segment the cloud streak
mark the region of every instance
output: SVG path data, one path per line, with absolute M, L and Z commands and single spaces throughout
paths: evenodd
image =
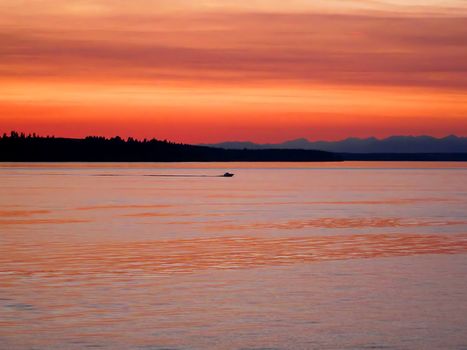
M 65 84 L 78 92 L 85 85 L 86 93 L 76 94 L 76 99 L 89 98 L 101 106 L 89 115 L 96 115 L 107 109 L 106 114 L 116 111 L 112 101 L 129 101 L 129 107 L 134 105 L 134 92 L 126 95 L 122 91 L 133 85 L 141 100 L 165 101 L 164 106 L 192 105 L 197 98 L 197 112 L 186 110 L 182 113 L 193 120 L 217 103 L 212 90 L 219 89 L 223 99 L 238 101 L 238 116 L 244 118 L 258 112 L 259 105 L 282 103 L 281 111 L 289 110 L 311 120 L 310 113 L 334 113 L 337 122 L 342 114 L 359 115 L 377 114 L 372 101 L 365 97 L 376 91 L 386 94 L 383 101 L 398 101 L 408 98 L 421 102 L 419 91 L 425 91 L 431 100 L 433 91 L 438 94 L 435 99 L 446 102 L 445 107 L 426 113 L 427 107 L 420 103 L 412 106 L 408 118 L 444 112 L 437 117 L 451 120 L 449 125 L 456 125 L 466 117 L 462 104 L 467 93 L 467 7 L 460 1 L 414 1 L 410 7 L 397 0 L 304 1 L 294 0 L 287 3 L 276 1 L 195 1 L 191 0 L 161 1 L 138 0 L 134 3 L 119 1 L 77 1 L 72 4 L 47 0 L 20 5 L 16 2 L 5 0 L 0 7 L 5 16 L 0 17 L 0 91 L 9 92 L 0 99 L 0 129 L 7 128 L 1 119 L 10 121 L 31 111 L 31 101 L 45 101 L 49 104 L 61 104 L 62 89 L 54 89 L 52 84 Z M 303 106 L 309 90 L 334 89 L 327 97 L 328 108 L 324 108 L 319 100 L 313 99 L 300 111 L 294 98 L 277 98 L 277 94 L 296 94 Z M 381 115 L 400 115 L 407 112 L 404 103 L 390 111 L 383 102 Z M 259 87 L 262 97 L 244 99 L 252 90 Z M 232 104 L 223 110 L 217 109 L 215 113 L 233 115 Z M 359 95 L 341 96 L 343 91 L 360 90 Z M 283 129 L 283 116 L 271 123 Z M 416 97 L 406 93 L 408 88 L 418 92 Z M 270 111 L 266 108 L 258 114 L 264 115 Z M 449 113 L 449 105 L 458 106 Z M 203 93 L 212 97 L 199 99 Z M 173 88 L 179 89 L 168 98 Z M 21 101 L 29 107 L 20 108 Z
M 102 32 L 96 40 L 79 31 L 56 37 L 53 30 L 36 34 L 22 32 L 4 31 L 0 37 L 2 62 L 0 66 L 2 76 L 65 77 L 93 79 L 96 75 L 108 79 L 117 78 L 147 80 L 208 80 L 226 82 L 296 81 L 307 83 L 408 86 L 467 89 L 467 18 L 376 18 L 352 15 L 288 14 L 250 14 L 220 14 L 190 18 L 192 26 L 180 31 L 178 21 L 166 23 L 163 29 L 154 31 L 140 30 L 135 33 L 124 27 L 114 32 Z M 222 23 L 222 28 L 210 30 L 202 28 L 205 23 Z

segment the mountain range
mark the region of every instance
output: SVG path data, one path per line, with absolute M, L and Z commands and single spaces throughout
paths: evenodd
M 382 139 L 378 139 L 374 137 L 366 138 L 349 138 L 338 141 L 310 141 L 304 138 L 297 139 L 275 144 L 260 144 L 249 142 L 236 141 L 213 144 L 202 144 L 206 146 L 218 147 L 226 149 L 292 149 L 319 150 L 340 153 L 467 153 L 467 137 L 460 137 L 453 135 L 441 138 L 437 138 L 429 136 L 393 136 Z

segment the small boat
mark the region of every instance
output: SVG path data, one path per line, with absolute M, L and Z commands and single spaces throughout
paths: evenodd
M 225 177 L 233 177 L 234 175 L 234 174 L 227 172 L 222 175 L 220 176 Z

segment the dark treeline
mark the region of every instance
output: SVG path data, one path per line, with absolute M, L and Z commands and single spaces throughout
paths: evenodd
M 125 140 L 119 137 L 110 138 L 91 136 L 82 139 L 62 138 L 51 136 L 42 137 L 35 134 L 27 135 L 13 131 L 9 135 L 5 134 L 0 138 L 0 161 L 60 162 L 73 161 L 98 162 L 167 162 L 190 161 L 339 161 L 343 159 L 338 155 L 330 152 L 310 150 L 274 149 L 254 150 L 228 150 L 219 148 L 181 144 L 154 139 L 148 140 L 138 140 L 131 138 Z

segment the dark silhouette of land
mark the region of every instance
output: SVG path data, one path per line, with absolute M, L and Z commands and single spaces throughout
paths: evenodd
M 227 149 L 215 147 L 182 144 L 154 139 L 148 140 L 138 140 L 131 138 L 125 140 L 119 137 L 108 138 L 96 136 L 90 136 L 83 139 L 63 138 L 49 136 L 43 137 L 33 134 L 27 135 L 13 131 L 9 135 L 5 134 L 0 138 L 0 162 L 153 162 L 230 162 L 234 161 L 249 162 L 270 162 L 274 161 L 285 162 L 328 162 L 348 160 L 359 161 L 467 161 L 467 153 L 445 152 L 402 153 L 396 152 L 360 153 L 352 153 L 348 152 L 336 153 L 318 150 L 300 149 L 282 149 L 278 148 L 262 149 Z
M 0 161 L 7 162 L 71 162 L 75 161 L 92 162 L 198 162 L 230 161 L 257 162 L 263 161 L 322 162 L 342 161 L 339 155 L 330 152 L 311 150 L 274 149 L 254 150 L 229 150 L 211 147 L 181 144 L 154 139 L 148 140 L 138 140 L 131 138 L 125 140 L 119 137 L 110 138 L 91 136 L 81 139 L 64 138 L 21 134 L 13 131 L 9 135 L 5 134 L 0 138 Z
M 430 154 L 445 153 L 455 154 L 458 153 L 467 153 L 467 137 L 462 137 L 451 135 L 441 138 L 437 138 L 429 136 L 393 136 L 382 139 L 378 139 L 374 137 L 366 138 L 349 138 L 339 141 L 310 141 L 303 138 L 275 144 L 258 144 L 250 142 L 226 142 L 215 144 L 207 144 L 204 146 L 219 147 L 229 149 L 309 149 L 320 150 L 337 153 L 376 153 L 380 154 L 387 153 L 395 154 L 410 153 L 414 154 L 423 153 L 432 153 Z

